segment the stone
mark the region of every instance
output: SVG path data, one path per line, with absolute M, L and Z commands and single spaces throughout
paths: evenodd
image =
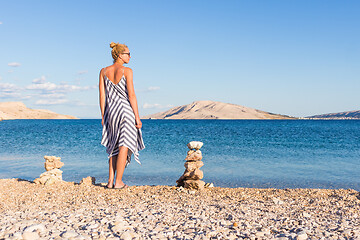
M 184 167 L 185 167 L 187 171 L 194 171 L 196 169 L 202 168 L 201 167 L 205 164 L 201 161 L 191 161 L 189 162 L 185 162 Z
M 207 183 L 206 182 L 205 187 L 210 188 L 214 187 L 214 184 L 212 183 Z
M 112 227 L 111 230 L 118 233 L 122 232 L 126 230 L 132 230 L 132 227 L 125 221 L 121 219 L 117 219 L 117 220 Z
M 273 201 L 274 203 L 280 205 L 285 203 L 281 200 L 277 198 L 273 198 Z
M 78 234 L 74 231 L 66 231 L 62 233 L 61 237 L 66 238 L 73 238 L 78 236 Z
M 25 232 L 22 234 L 22 238 L 26 240 L 32 240 L 39 239 L 39 234 L 36 232 Z
M 34 182 L 34 183 L 39 184 L 45 184 L 45 182 L 51 177 L 49 176 L 43 176 L 43 177 L 35 179 Z
M 44 159 L 49 162 L 54 162 L 56 160 L 60 161 L 62 159 L 60 157 L 52 156 L 44 156 Z
M 54 177 L 49 177 L 44 184 L 45 185 L 50 185 L 55 183 L 56 181 L 57 183 L 57 179 Z
M 30 232 L 37 231 L 42 232 L 46 230 L 45 226 L 42 224 L 34 224 L 25 228 L 24 232 Z
M 62 173 L 64 172 L 59 169 L 54 169 L 49 171 L 48 171 L 41 174 L 40 177 L 40 178 L 44 176 L 58 176 L 62 175 Z
M 201 151 L 199 150 L 189 150 L 187 153 L 187 155 L 189 155 L 197 151 Z
M 308 237 L 305 231 L 300 231 L 302 232 L 297 233 L 296 239 L 299 240 L 306 240 Z
M 44 166 L 46 171 L 49 171 L 55 169 L 59 169 L 65 164 L 59 160 L 61 160 L 61 158 L 60 157 L 50 156 L 44 156 L 45 161 Z
M 65 165 L 64 164 L 64 163 L 58 160 L 55 160 L 54 163 L 54 167 L 59 169 L 60 168 Z
M 49 171 L 55 168 L 55 166 L 54 162 L 45 162 L 44 165 L 46 171 Z
M 199 141 L 191 141 L 193 142 L 189 142 L 187 145 L 190 150 L 194 149 L 199 150 L 203 145 L 203 143 Z
M 94 185 L 96 180 L 95 177 L 88 176 L 88 177 L 82 179 L 80 183 L 80 184 L 89 185 Z
M 198 180 L 203 178 L 203 171 L 202 171 L 199 169 L 194 169 L 196 170 L 189 172 L 191 171 L 185 171 L 185 173 L 183 175 L 185 179 L 187 179 Z
M 131 232 L 130 234 L 127 230 L 126 232 L 124 232 L 120 235 L 120 239 L 123 240 L 131 240 L 132 238 Z
M 55 168 L 54 169 L 47 171 L 41 174 L 40 177 L 34 180 L 34 183 L 38 184 L 49 185 L 50 185 L 56 182 L 62 181 L 62 173 L 64 172 L 59 169 Z M 53 163 L 52 161 L 51 163 Z
M 184 180 L 184 187 L 187 188 L 198 190 L 200 190 L 204 189 L 205 182 L 200 180 Z
M 194 169 L 196 170 L 190 172 L 190 171 L 185 170 L 184 174 L 176 181 L 178 187 L 179 186 L 184 186 L 184 180 L 199 180 L 203 178 L 203 172 L 201 170 L 197 169 Z
M 189 152 L 187 156 L 185 159 L 187 161 L 198 161 L 202 160 L 202 154 L 200 150 L 195 150 L 197 151 L 192 151 L 189 155 Z
M 183 174 L 177 181 L 176 179 L 177 187 L 180 187 L 178 188 L 183 187 L 184 187 L 184 181 L 185 179 Z M 176 190 L 180 191 L 182 190 L 178 189 Z
M 40 184 L 40 178 L 36 178 L 34 181 L 35 184 Z

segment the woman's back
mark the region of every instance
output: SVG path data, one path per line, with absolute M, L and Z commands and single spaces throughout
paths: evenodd
M 105 75 L 112 83 L 117 84 L 119 83 L 124 75 L 125 71 L 125 67 L 123 66 L 118 66 L 114 64 L 114 65 L 109 66 L 104 69 L 104 73 Z

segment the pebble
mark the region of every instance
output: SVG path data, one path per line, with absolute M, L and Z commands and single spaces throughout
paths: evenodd
M 120 192 L 106 189 L 100 185 L 82 185 L 66 182 L 55 184 L 50 187 L 13 179 L 0 179 L 0 239 L 163 239 L 292 239 L 358 239 L 360 235 L 360 221 L 358 215 L 360 208 L 359 192 L 353 190 L 301 189 L 279 189 L 227 188 L 214 187 L 195 192 L 182 188 L 175 188 L 171 186 L 130 186 L 128 190 Z
M 308 237 L 305 231 L 302 231 L 298 233 L 296 237 L 297 240 L 306 240 Z
M 42 232 L 46 230 L 47 229 L 43 226 L 45 225 L 39 224 L 36 224 L 32 225 L 28 227 L 27 226 L 24 230 L 24 232 L 30 232 L 37 231 Z
M 131 240 L 132 238 L 132 234 L 131 236 L 130 232 L 126 232 L 128 231 L 124 232 L 120 235 L 120 239 L 123 240 Z
M 79 234 L 74 231 L 66 231 L 60 235 L 64 238 L 70 238 L 77 237 Z
M 39 239 L 39 234 L 36 232 L 29 232 L 31 231 L 26 232 L 24 231 L 23 235 L 22 233 L 22 238 L 26 240 L 32 240 Z

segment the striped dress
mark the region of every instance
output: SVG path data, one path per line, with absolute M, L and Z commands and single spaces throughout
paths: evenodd
M 140 164 L 139 157 L 139 151 L 145 148 L 142 137 L 142 133 L 141 130 L 135 127 L 135 115 L 130 105 L 126 83 L 126 79 L 124 73 L 118 84 L 114 84 L 106 75 L 105 70 L 104 71 L 105 99 L 104 120 L 101 144 L 106 147 L 106 149 L 109 158 L 119 154 L 119 147 L 124 146 L 128 148 L 128 153 L 126 166 L 130 163 L 132 153 L 136 161 Z

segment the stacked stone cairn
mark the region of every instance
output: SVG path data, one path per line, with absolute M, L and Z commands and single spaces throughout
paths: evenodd
M 65 164 L 59 160 L 61 160 L 61 158 L 60 157 L 50 156 L 44 156 L 45 161 L 44 165 L 46 172 L 42 173 L 39 178 L 34 179 L 34 183 L 39 184 L 48 185 L 52 184 L 56 182 L 61 182 L 62 180 L 62 173 L 64 172 L 59 169 Z
M 185 159 L 186 161 L 184 165 L 185 167 L 185 171 L 181 177 L 176 181 L 178 187 L 182 187 L 192 189 L 200 190 L 204 189 L 205 184 L 206 183 L 200 179 L 203 179 L 203 173 L 204 172 L 199 169 L 205 164 L 201 161 L 202 159 L 202 153 L 199 149 L 203 146 L 203 142 L 193 141 L 187 144 L 187 145 L 190 150 L 187 152 L 187 156 Z

